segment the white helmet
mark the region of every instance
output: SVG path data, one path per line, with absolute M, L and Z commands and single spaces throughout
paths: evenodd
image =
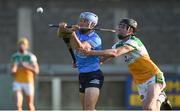
M 91 26 L 93 27 L 97 25 L 98 21 L 98 16 L 96 14 L 89 12 L 82 12 L 79 17 L 79 19 L 83 18 L 88 20 Z

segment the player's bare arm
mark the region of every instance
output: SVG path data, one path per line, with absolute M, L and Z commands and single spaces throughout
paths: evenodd
M 12 64 L 11 69 L 11 74 L 15 74 L 17 71 L 18 65 L 16 64 Z
M 79 49 L 80 52 L 85 54 L 88 55 L 96 56 L 94 55 L 99 56 L 111 57 L 115 57 L 116 53 L 116 49 L 112 49 L 100 50 L 91 50 L 83 49 Z
M 125 45 L 125 46 L 120 47 L 115 49 L 116 50 L 114 56 L 115 57 L 117 57 L 129 52 L 133 50 L 134 50 L 134 48 L 130 46 Z
M 112 49 L 100 50 L 101 51 L 97 50 L 99 51 L 95 50 L 91 50 L 83 49 L 79 49 L 79 51 L 87 55 L 95 55 L 99 56 L 112 57 L 116 57 L 124 54 L 129 52 L 133 50 L 133 48 L 129 46 L 124 46 L 114 49 Z
M 61 23 L 59 23 L 59 27 L 57 32 L 57 36 L 60 37 L 68 36 L 66 35 L 68 34 L 66 30 L 67 24 L 68 23 L 63 22 Z
M 90 50 L 91 49 L 91 45 L 86 41 L 82 42 L 78 39 L 75 32 L 73 32 L 71 38 L 73 44 L 75 49 L 83 49 Z

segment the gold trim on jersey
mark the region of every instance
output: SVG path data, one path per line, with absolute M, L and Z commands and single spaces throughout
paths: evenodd
M 128 64 L 128 68 L 132 75 L 136 84 L 140 84 L 151 78 L 152 76 L 162 72 L 160 71 L 161 70 L 157 67 L 149 57 L 148 55 L 144 55 L 146 56 L 142 56 L 138 58 L 132 63 Z

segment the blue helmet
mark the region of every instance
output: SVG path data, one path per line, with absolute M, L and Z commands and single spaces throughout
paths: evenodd
M 96 14 L 89 12 L 82 12 L 79 17 L 79 19 L 83 18 L 88 20 L 88 21 L 92 27 L 96 26 L 98 22 L 98 16 Z

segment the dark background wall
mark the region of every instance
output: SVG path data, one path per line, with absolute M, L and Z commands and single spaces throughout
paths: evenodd
M 180 35 L 180 25 L 179 27 L 180 19 L 180 4 L 178 0 L 153 0 L 102 0 L 66 0 L 46 0 L 42 1 L 16 0 L 17 1 L 9 0 L 0 0 L 0 20 L 1 26 L 0 31 L 1 41 L 1 49 L 0 47 L 1 56 L 0 63 L 9 63 L 9 57 L 12 51 L 15 50 L 17 34 L 17 8 L 27 6 L 33 9 L 32 10 L 33 16 L 32 16 L 34 44 L 34 51 L 37 55 L 39 59 L 40 63 L 64 63 L 68 64 L 70 62 L 68 53 L 61 53 L 66 50 L 66 48 L 62 41 L 56 37 L 56 29 L 48 29 L 48 23 L 58 23 L 61 21 L 65 21 L 70 24 L 74 24 L 77 22 L 78 16 L 82 11 L 91 11 L 99 15 L 99 25 L 102 27 L 114 28 L 114 9 L 125 9 L 128 13 L 128 17 L 133 18 L 138 22 L 139 31 L 137 34 L 144 43 L 149 51 L 152 58 L 160 64 L 177 64 L 180 62 L 178 51 L 179 47 Z M 103 39 L 103 43 L 104 48 L 108 48 L 112 46 L 113 42 L 113 34 L 105 32 L 98 32 Z M 35 12 L 37 6 L 41 6 L 44 7 L 44 14 L 40 15 Z M 62 60 L 63 57 L 67 58 Z

